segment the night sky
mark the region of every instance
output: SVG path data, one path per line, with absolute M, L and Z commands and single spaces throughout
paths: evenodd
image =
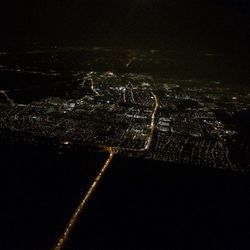
M 248 19 L 250 11 L 250 3 L 246 0 L 205 0 L 201 1 L 193 0 L 188 1 L 172 0 L 93 0 L 89 1 L 83 0 L 57 0 L 53 1 L 47 0 L 27 0 L 3 4 L 1 8 L 1 29 L 2 33 L 1 38 L 1 44 L 17 45 L 24 42 L 33 42 L 66 44 L 69 45 L 91 43 L 100 45 L 102 44 L 119 44 L 135 46 L 145 45 L 158 46 L 173 44 L 180 46 L 218 47 L 231 47 L 237 49 L 248 48 L 248 37 L 250 34 L 250 26 L 248 23 Z

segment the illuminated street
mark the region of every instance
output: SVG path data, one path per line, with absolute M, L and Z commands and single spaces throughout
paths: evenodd
M 115 154 L 115 151 L 111 148 L 107 148 L 107 150 L 109 153 L 110 154 L 108 158 L 101 169 L 94 181 L 90 187 L 88 191 L 81 202 L 72 216 L 62 236 L 58 241 L 54 249 L 56 250 L 60 250 L 63 249 L 64 245 L 65 242 L 71 233 L 74 226 L 77 222 L 79 216 L 80 216 L 84 209 L 88 201 L 95 191 L 96 187 L 97 189 L 98 184 L 101 180 L 106 170 L 109 166 Z

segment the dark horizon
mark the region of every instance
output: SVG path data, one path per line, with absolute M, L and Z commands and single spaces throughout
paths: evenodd
M 229 1 L 219 0 L 212 0 L 200 1 L 192 0 L 185 3 L 181 1 L 145 0 L 139 0 L 117 1 L 111 0 L 103 2 L 98 0 L 90 1 L 69 0 L 57 1 L 43 1 L 39 0 L 33 1 L 29 1 L 22 2 L 17 2 L 12 6 L 6 4 L 2 10 L 4 13 L 1 18 L 1 28 L 2 32 L 1 47 L 13 47 L 33 43 L 67 45 L 83 45 L 88 44 L 113 46 L 118 45 L 132 47 L 171 47 L 207 49 L 227 49 L 240 50 L 248 49 L 250 26 L 248 22 L 248 15 L 250 11 L 250 5 L 247 1 L 241 0 L 233 0 Z

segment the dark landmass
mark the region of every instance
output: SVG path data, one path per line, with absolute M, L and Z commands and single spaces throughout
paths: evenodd
M 139 157 L 185 164 L 193 164 L 219 168 L 245 170 L 249 168 L 249 150 L 244 138 L 249 138 L 249 134 L 247 129 L 249 122 L 248 116 L 242 119 L 239 125 L 236 117 L 249 111 L 249 88 L 243 83 L 248 83 L 249 72 L 245 68 L 241 69 L 246 73 L 237 79 L 237 83 L 241 88 L 230 86 L 238 69 L 231 71 L 231 67 L 237 64 L 237 60 L 229 61 L 235 57 L 213 54 L 201 51 L 196 55 L 174 51 L 148 50 L 138 50 L 96 47 L 92 48 L 49 48 L 43 49 L 39 47 L 35 50 L 2 53 L 0 57 L 2 66 L 0 70 L 1 90 L 1 133 L 14 140 L 21 138 L 37 144 L 41 141 L 49 139 L 51 144 L 66 144 L 100 149 L 104 147 L 115 147 L 126 156 Z M 146 155 L 139 150 L 146 148 L 152 143 Z M 213 65 L 220 59 L 221 65 Z M 231 74 L 224 74 L 220 69 Z M 227 115 L 228 119 L 224 120 Z

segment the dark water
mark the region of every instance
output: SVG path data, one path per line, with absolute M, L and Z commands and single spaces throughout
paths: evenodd
M 107 155 L 94 153 L 75 152 L 64 154 L 58 154 L 58 152 L 40 148 L 31 148 L 27 146 L 11 146 L 1 145 L 1 163 L 0 167 L 1 173 L 0 181 L 1 189 L 0 193 L 1 197 L 1 225 L 0 250 L 38 249 L 41 250 L 51 249 L 62 231 L 72 212 L 76 207 L 92 181 Z
M 81 217 L 72 235 L 66 245 L 66 249 L 74 250 L 79 249 L 249 249 L 250 243 L 250 188 L 250 173 L 238 173 L 187 166 L 170 165 L 160 162 L 115 158 L 105 176 Z M 0 250 L 40 250 L 51 249 L 67 222 L 71 214 L 78 204 L 91 180 L 106 157 L 104 154 L 80 152 L 71 152 L 60 154 L 54 151 L 37 148 L 18 146 L 12 147 L 1 146 L 1 192 L 1 225 Z
M 66 249 L 117 249 L 247 249 L 250 245 L 249 237 L 250 233 L 249 223 L 250 219 L 249 213 L 250 203 L 249 195 L 250 189 L 249 174 L 244 174 L 195 168 L 185 166 L 172 166 L 158 162 L 142 161 L 133 159 L 127 160 L 116 158 L 111 168 L 95 196 L 86 213 L 78 225 Z

